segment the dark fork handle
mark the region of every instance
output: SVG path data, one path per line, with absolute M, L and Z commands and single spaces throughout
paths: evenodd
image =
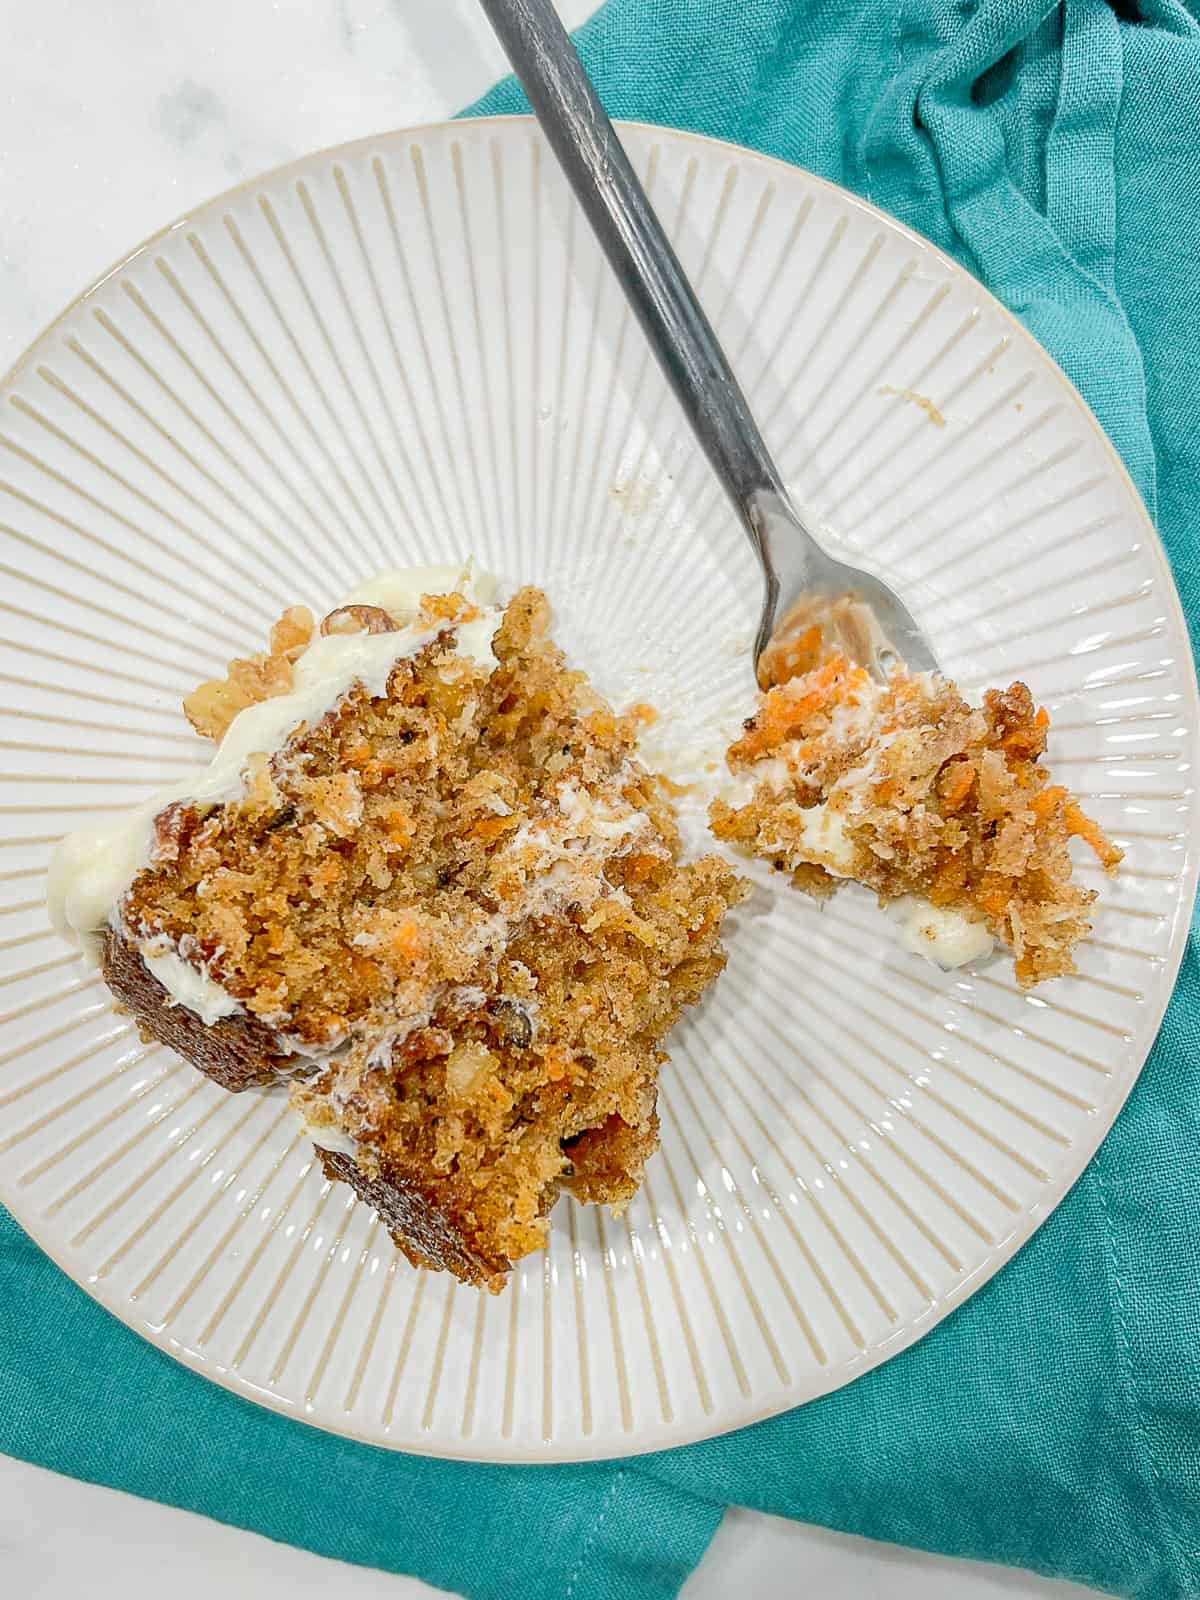
M 763 555 L 760 505 L 764 499 L 784 498 L 780 478 L 729 363 L 562 24 L 551 0 L 480 0 L 569 182 L 622 286 L 714 472 L 729 495 L 761 559 Z

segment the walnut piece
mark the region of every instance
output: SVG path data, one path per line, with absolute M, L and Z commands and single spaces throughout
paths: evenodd
M 270 635 L 270 651 L 273 656 L 286 656 L 289 661 L 294 662 L 310 643 L 313 635 L 314 621 L 312 614 L 307 607 L 297 605 L 287 609 L 273 626 Z
M 190 723 L 198 733 L 219 743 L 237 714 L 250 705 L 289 692 L 293 685 L 293 665 L 312 640 L 315 621 L 307 607 L 295 606 L 287 609 L 271 629 L 269 652 L 246 658 L 237 658 L 230 662 L 226 678 L 206 681 L 183 700 L 183 708 Z
M 373 634 L 397 631 L 397 626 L 390 614 L 380 607 L 363 604 L 353 604 L 340 607 L 326 615 L 321 624 L 321 635 L 348 634 L 364 631 Z

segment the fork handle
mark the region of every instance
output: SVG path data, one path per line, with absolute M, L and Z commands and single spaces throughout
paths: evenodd
M 730 497 L 769 577 L 772 569 L 764 547 L 764 507 L 787 501 L 781 479 L 727 359 L 555 9 L 552 0 L 480 0 L 575 195 L 589 221 L 716 476 Z

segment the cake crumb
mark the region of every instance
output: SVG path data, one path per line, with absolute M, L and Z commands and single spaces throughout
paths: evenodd
M 977 923 L 1012 951 L 1018 981 L 1023 987 L 1074 971 L 1074 947 L 1091 930 L 1090 909 L 1097 894 L 1074 883 L 1069 845 L 1075 837 L 1087 845 L 1111 874 L 1123 855 L 1042 764 L 1050 721 L 1023 683 L 985 693 L 982 706 L 970 707 L 952 683 L 935 675 L 898 675 L 881 685 L 844 655 L 834 653 L 766 690 L 726 757 L 738 791 L 709 807 L 713 834 L 791 874 L 795 886 L 819 897 L 833 893 L 840 880 L 853 879 L 874 889 L 884 904 L 913 896 L 937 914 L 926 919 L 923 941 L 911 937 L 908 949 L 951 949 L 977 956 L 984 946 L 966 930 Z

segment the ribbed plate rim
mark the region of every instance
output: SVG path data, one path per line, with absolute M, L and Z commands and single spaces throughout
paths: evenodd
M 94 1300 L 143 1339 L 194 1372 L 248 1401 L 325 1432 L 378 1448 L 433 1458 L 497 1464 L 546 1465 L 614 1459 L 692 1444 L 760 1422 L 835 1391 L 851 1381 L 840 1368 L 827 1372 L 796 1402 L 775 1399 L 730 1406 L 687 1427 L 675 1422 L 642 1427 L 626 1439 L 505 1446 L 498 1440 L 463 1441 L 457 1444 L 384 1438 L 348 1420 L 341 1425 L 312 1412 L 301 1415 L 281 1397 L 266 1392 L 130 1318 L 127 1302 L 101 1284 L 79 1280 L 59 1249 L 39 1236 L 38 1219 L 0 1175 L 0 1200 L 50 1259 Z M 983 284 L 938 246 L 870 202 L 798 165 L 727 140 L 648 122 L 621 119 L 616 127 L 693 146 L 803 179 L 934 260 L 972 290 L 1067 397 L 1095 442 L 1101 443 L 1111 471 L 1138 510 L 1140 530 L 1174 626 L 1185 645 L 1191 646 L 1187 623 L 1163 543 L 1126 466 L 1082 395 L 1048 352 Z M 1118 1099 L 1098 1113 L 1092 1129 L 1073 1146 L 1076 1171 L 1044 1191 L 1040 1200 L 1016 1214 L 1017 1227 L 980 1268 L 938 1301 L 936 1315 L 908 1323 L 884 1349 L 875 1349 L 857 1368 L 854 1379 L 910 1347 L 985 1284 L 1023 1247 L 1083 1175 L 1131 1093 L 1160 1029 L 1184 956 L 1200 870 L 1200 852 L 1190 850 L 1177 878 L 1182 890 L 1170 919 L 1170 939 L 1161 964 L 1146 1055 L 1120 1086 Z M 66 322 L 113 277 L 174 232 L 252 190 L 320 162 L 361 155 L 381 144 L 423 137 L 474 136 L 474 131 L 516 126 L 537 128 L 533 117 L 514 114 L 435 121 L 393 128 L 309 152 L 266 170 L 196 204 L 151 233 L 88 284 L 32 340 L 0 378 L 0 393 L 8 390 Z M 1194 656 L 1189 646 L 1180 675 L 1188 703 L 1182 709 L 1193 741 L 1200 737 L 1200 697 Z M 1200 795 L 1192 788 L 1188 821 L 1193 831 L 1200 822 Z

